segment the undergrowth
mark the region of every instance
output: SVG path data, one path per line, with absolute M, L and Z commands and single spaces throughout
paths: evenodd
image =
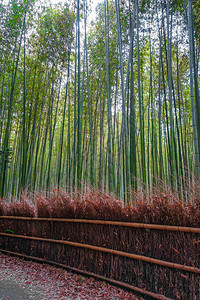
M 20 200 L 13 199 L 10 203 L 5 199 L 0 199 L 0 215 L 32 217 L 66 218 L 87 219 L 108 220 L 158 224 L 182 226 L 200 227 L 200 195 L 195 193 L 195 196 L 190 203 L 183 203 L 171 194 L 166 194 L 156 191 L 156 194 L 153 194 L 146 196 L 139 191 L 133 195 L 134 201 L 128 204 L 125 204 L 112 193 L 104 193 L 98 190 L 92 189 L 88 189 L 83 193 L 76 191 L 69 195 L 62 190 L 54 189 L 53 190 L 48 197 L 43 193 L 34 194 L 22 193 Z

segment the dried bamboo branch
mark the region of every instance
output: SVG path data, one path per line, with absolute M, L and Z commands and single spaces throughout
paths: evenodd
M 67 241 L 61 240 L 49 239 L 37 237 L 9 234 L 0 232 L 0 236 L 25 239 L 34 240 L 44 242 L 54 243 L 67 245 L 69 246 L 83 248 L 97 251 L 101 252 L 108 253 L 129 258 L 147 262 L 171 268 L 178 269 L 184 271 L 200 274 L 200 268 L 193 267 L 164 261 L 144 256 L 120 251 L 106 248 L 102 247 L 99 247 L 91 245 L 86 244 Z

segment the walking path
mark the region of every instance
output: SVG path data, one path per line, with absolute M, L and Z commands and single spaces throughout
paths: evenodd
M 88 278 L 69 272 L 65 270 L 53 267 L 46 264 L 41 264 L 1 254 L 0 255 L 0 300 L 5 300 L 9 299 L 14 300 L 27 300 L 31 299 L 38 300 L 78 300 L 82 299 L 93 300 L 138 300 L 131 292 L 127 292 L 121 289 L 119 289 L 101 281 L 97 281 L 92 278 Z

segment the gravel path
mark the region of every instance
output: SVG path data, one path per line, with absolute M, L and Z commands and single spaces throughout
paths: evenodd
M 41 300 L 71 299 L 76 300 L 80 299 L 95 300 L 117 300 L 121 299 L 126 300 L 138 300 L 131 292 L 127 292 L 123 290 L 110 285 L 105 282 L 97 281 L 92 278 L 88 278 L 69 272 L 65 270 L 53 267 L 46 264 L 41 264 L 2 254 L 0 254 L 0 300 L 10 299 L 13 300 L 26 300 L 30 299 Z

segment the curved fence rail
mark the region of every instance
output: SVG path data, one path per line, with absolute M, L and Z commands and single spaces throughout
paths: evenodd
M 101 252 L 108 253 L 133 259 L 147 262 L 160 265 L 163 266 L 180 270 L 200 274 L 200 268 L 197 268 L 178 264 L 164 261 L 144 256 L 115 250 L 101 247 L 97 247 L 92 245 L 85 244 L 73 242 L 61 240 L 50 239 L 46 239 L 37 237 L 29 236 L 25 236 L 12 234 L 2 233 L 0 231 L 0 236 L 15 238 L 25 239 L 39 241 L 43 242 L 60 244 L 65 245 L 71 246 L 79 248 L 83 248 Z
M 2 251 L 24 257 L 30 258 L 64 267 L 69 269 L 86 275 L 95 277 L 125 287 L 154 299 L 187 299 L 191 300 L 200 299 L 200 264 L 199 260 L 200 248 L 199 228 L 182 227 L 148 224 L 95 220 L 37 218 L 6 216 L 0 216 L 0 222 L 1 230 L 0 235 Z
M 79 273 L 83 275 L 92 277 L 118 286 L 124 288 L 128 289 L 134 292 L 139 293 L 152 298 L 155 299 L 167 300 L 171 300 L 171 299 L 159 294 L 152 293 L 146 290 L 118 281 L 110 278 L 104 277 L 100 275 L 82 270 L 62 264 L 31 256 L 26 255 L 19 253 L 9 251 L 2 249 L 0 249 L 3 253 L 9 254 L 29 259 L 39 261 L 37 262 L 47 263 L 51 265 L 53 265 L 69 270 L 73 272 Z
M 104 225 L 120 226 L 136 228 L 153 229 L 158 230 L 175 231 L 184 232 L 196 233 L 200 233 L 200 228 L 191 227 L 173 226 L 165 225 L 151 224 L 139 223 L 123 222 L 113 221 L 97 220 L 77 219 L 73 219 L 53 218 L 36 218 L 28 217 L 8 216 L 0 216 L 0 219 L 22 220 L 33 221 L 46 221 L 57 222 L 78 223 Z

